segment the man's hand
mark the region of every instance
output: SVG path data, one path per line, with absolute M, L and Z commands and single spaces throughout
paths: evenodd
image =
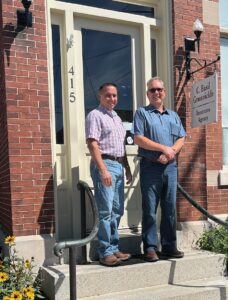
M 164 154 L 161 154 L 158 159 L 158 163 L 159 162 L 163 164 L 167 164 L 169 160 L 168 159 Z
M 104 170 L 100 171 L 102 183 L 106 186 L 111 186 L 112 184 L 112 177 L 108 170 Z
M 165 146 L 163 152 L 163 154 L 168 158 L 166 159 L 170 160 L 174 159 L 176 153 L 174 149 L 171 147 Z

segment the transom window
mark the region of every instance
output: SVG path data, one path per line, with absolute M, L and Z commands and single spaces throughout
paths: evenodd
M 154 18 L 154 8 L 146 6 L 140 5 L 131 4 L 117 1 L 107 0 L 61 0 L 59 1 L 64 2 L 78 4 L 100 8 L 116 11 L 129 13 L 139 15 L 145 15 L 143 16 Z

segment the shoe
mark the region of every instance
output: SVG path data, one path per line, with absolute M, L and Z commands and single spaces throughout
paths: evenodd
M 169 252 L 169 251 L 162 250 L 159 254 L 159 257 L 164 259 L 175 258 L 183 258 L 184 256 L 184 252 L 180 251 L 177 249 L 173 249 L 173 250 Z
M 114 255 L 107 255 L 109 256 L 105 256 L 101 258 L 100 259 L 99 261 L 102 265 L 111 267 L 113 266 L 117 266 L 121 263 L 120 259 L 119 259 Z
M 144 260 L 148 262 L 155 262 L 159 260 L 159 257 L 157 255 L 155 251 L 148 251 L 148 252 L 144 254 Z
M 129 253 L 124 253 L 119 251 L 119 252 L 114 253 L 114 256 L 117 258 L 122 261 L 126 261 L 130 259 L 131 258 L 131 254 Z

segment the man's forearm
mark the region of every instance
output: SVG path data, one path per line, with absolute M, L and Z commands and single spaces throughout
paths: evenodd
M 93 140 L 88 140 L 87 143 L 89 150 L 93 160 L 100 171 L 108 170 L 107 169 L 105 165 L 101 156 L 101 153 L 99 148 L 98 145 L 97 141 Z
M 164 152 L 165 148 L 165 146 L 161 144 L 155 142 L 144 136 L 140 135 L 136 135 L 134 138 L 134 143 L 138 145 L 140 147 L 144 149 L 153 151 Z
M 149 139 L 148 138 L 141 135 L 137 135 L 134 139 L 135 143 L 140 147 L 147 150 L 153 151 L 157 151 L 162 153 L 166 155 L 169 160 L 173 159 L 175 155 L 176 154 L 174 149 L 171 147 L 164 145 L 160 144 Z
M 176 154 L 178 154 L 181 150 L 183 146 L 185 141 L 185 137 L 181 137 L 183 138 L 179 138 L 175 143 L 172 148 L 173 148 Z

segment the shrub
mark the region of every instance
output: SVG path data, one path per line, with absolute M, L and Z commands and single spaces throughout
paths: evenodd
M 0 299 L 5 300 L 11 300 L 15 299 L 20 300 L 33 300 L 39 298 L 44 298 L 41 294 L 40 290 L 41 286 L 40 282 L 35 273 L 32 272 L 33 268 L 34 258 L 29 259 L 25 259 L 18 256 L 17 250 L 15 248 L 15 236 L 9 236 L 5 238 L 5 244 L 9 246 L 9 255 L 7 256 L 0 255 Z
M 218 225 L 213 227 L 212 227 L 208 230 L 203 233 L 196 243 L 199 247 L 200 249 L 207 250 L 212 252 L 225 254 L 227 262 L 228 262 L 228 227 L 222 226 L 223 225 Z

